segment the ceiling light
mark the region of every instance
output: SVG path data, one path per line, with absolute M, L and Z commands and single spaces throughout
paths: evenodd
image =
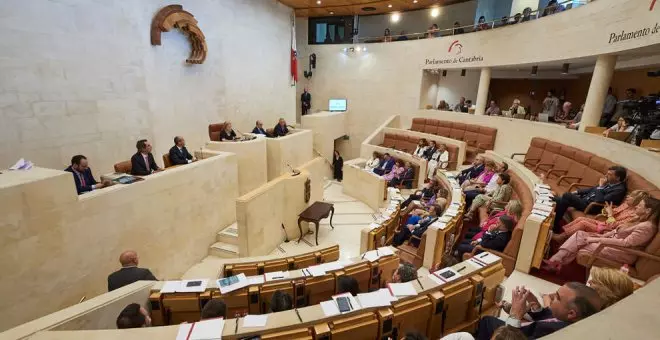
M 415 0 L 412 2 L 416 4 L 418 1 L 419 0 Z
M 439 8 L 437 7 L 433 7 L 435 8 L 432 8 L 430 13 L 432 17 L 436 18 L 439 14 Z
M 315 2 L 318 4 L 316 5 L 320 5 L 321 3 L 321 1 L 319 0 Z
M 392 13 L 390 19 L 391 22 L 394 23 L 398 22 L 400 19 L 400 13 L 394 12 L 396 13 Z
M 392 8 L 392 4 L 388 4 L 388 8 Z
M 355 46 L 355 51 L 358 52 L 360 52 L 361 48 L 362 47 L 357 46 L 356 48 Z
M 332 11 L 328 14 L 333 15 L 335 13 Z
M 367 51 L 367 47 L 363 47 L 362 49 L 365 53 Z

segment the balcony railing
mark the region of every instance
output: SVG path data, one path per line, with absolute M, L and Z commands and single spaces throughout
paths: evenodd
M 543 17 L 559 13 L 590 2 L 595 0 L 582 0 L 578 1 L 572 0 L 566 0 L 562 1 L 558 1 L 556 5 L 546 7 L 542 9 L 531 10 L 528 6 L 523 12 L 512 16 L 503 17 L 497 20 L 490 21 L 467 25 L 441 29 L 430 29 L 425 32 L 412 33 L 408 34 L 367 37 L 355 37 L 353 43 L 372 43 L 391 42 L 413 40 L 435 38 L 469 33 L 498 28 L 513 25 L 520 23 L 539 19 Z

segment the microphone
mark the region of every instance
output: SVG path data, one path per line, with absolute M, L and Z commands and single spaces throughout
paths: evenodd
M 295 127 L 291 125 L 286 124 L 288 125 L 286 126 L 292 129 L 295 129 Z
M 292 176 L 296 176 L 300 174 L 300 171 L 291 167 L 289 163 L 287 161 L 286 166 L 288 167 L 292 174 Z

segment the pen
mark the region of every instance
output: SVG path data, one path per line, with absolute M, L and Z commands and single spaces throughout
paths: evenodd
M 418 279 L 420 278 L 418 278 L 416 279 L 418 283 L 422 289 L 425 289 L 421 283 L 422 282 Z
M 466 266 L 461 267 L 460 269 L 456 270 L 456 271 L 460 273 L 462 270 L 466 269 Z
M 483 254 L 477 257 L 482 258 L 483 258 L 487 256 L 489 253 L 485 253 Z
M 303 322 L 301 317 L 297 308 L 295 309 L 295 313 L 296 313 L 298 318 L 301 323 Z
M 349 298 L 347 298 L 348 303 L 351 311 L 353 310 L 352 304 Z

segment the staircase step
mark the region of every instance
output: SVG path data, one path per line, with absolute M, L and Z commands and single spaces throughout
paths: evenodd
M 216 241 L 234 245 L 238 245 L 238 230 L 237 223 L 234 223 L 216 234 Z
M 229 244 L 221 242 L 217 242 L 210 246 L 209 254 L 217 257 L 224 258 L 239 258 L 238 249 L 238 245 Z

